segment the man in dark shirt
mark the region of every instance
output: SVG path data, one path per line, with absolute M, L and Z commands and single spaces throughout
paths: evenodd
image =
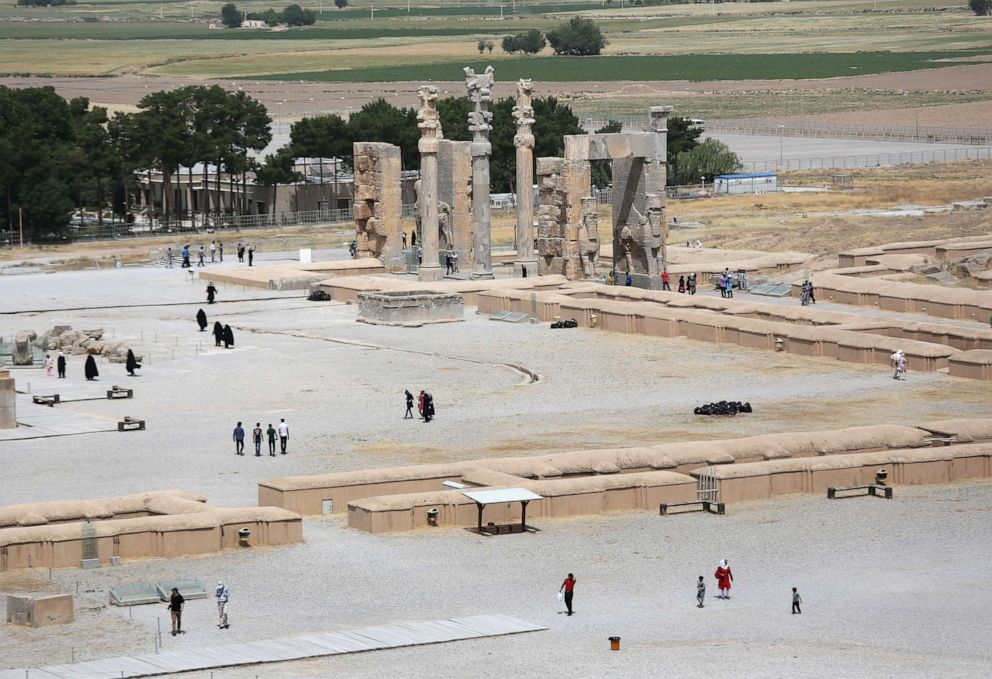
M 236 455 L 243 455 L 245 432 L 242 426 L 242 422 L 239 421 L 233 431 L 233 439 L 236 444 Z
M 170 601 L 168 605 L 168 609 L 171 614 L 172 629 L 171 634 L 173 636 L 184 633 L 181 629 L 181 620 L 185 599 L 174 586 L 171 591 Z
M 266 433 L 268 442 L 269 454 L 271 456 L 275 456 L 276 440 L 276 429 L 269 423 Z
M 260 456 L 260 452 L 263 434 L 263 431 L 260 425 L 260 423 L 256 423 L 256 426 L 253 430 L 253 440 L 255 447 L 255 456 Z

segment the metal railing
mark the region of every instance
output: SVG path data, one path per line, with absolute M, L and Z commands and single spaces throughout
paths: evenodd
M 887 167 L 905 164 L 924 164 L 936 162 L 947 162 L 965 160 L 980 160 L 992 158 L 992 147 L 986 146 L 906 152 L 813 157 L 806 158 L 758 161 L 743 163 L 745 172 L 774 172 L 796 170 L 808 170 L 865 167 Z
M 854 124 L 842 124 L 790 123 L 780 126 L 776 124 L 756 123 L 745 121 L 712 121 L 705 124 L 705 132 L 718 132 L 730 134 L 765 136 L 780 136 L 814 138 L 833 138 L 932 143 L 983 145 L 992 144 L 992 129 L 974 128 L 949 128 L 929 126 L 878 126 Z

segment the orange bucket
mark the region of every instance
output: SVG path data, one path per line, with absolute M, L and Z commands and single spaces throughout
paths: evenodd
M 611 651 L 620 651 L 620 637 L 614 636 L 609 638 Z

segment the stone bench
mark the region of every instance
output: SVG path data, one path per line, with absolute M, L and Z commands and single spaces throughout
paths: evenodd
M 725 504 L 721 502 L 717 502 L 706 500 L 691 501 L 672 503 L 661 503 L 659 506 L 659 514 L 663 516 L 672 514 L 671 509 L 680 507 L 680 511 L 673 513 L 689 513 L 699 511 L 705 511 L 712 514 L 725 515 Z M 681 512 L 681 508 L 687 508 L 689 507 L 693 508 Z
M 141 430 L 145 430 L 145 422 L 143 419 L 139 419 L 126 416 L 123 420 L 118 422 L 118 432 Z
M 60 402 L 60 398 L 59 394 L 53 394 L 49 395 L 33 395 L 32 400 L 33 404 L 46 405 L 51 407 Z
M 865 484 L 867 485 L 833 486 L 827 488 L 827 499 L 839 499 L 837 494 L 858 491 L 866 491 L 866 496 L 879 497 L 883 497 L 887 499 L 893 499 L 893 491 L 892 487 L 875 484 Z M 860 492 L 850 495 L 843 495 L 839 497 L 851 497 L 862 494 Z
M 133 398 L 133 389 L 121 387 L 117 385 L 113 385 L 110 390 L 106 391 L 107 399 L 129 399 Z

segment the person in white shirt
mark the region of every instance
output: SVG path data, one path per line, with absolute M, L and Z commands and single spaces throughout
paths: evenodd
M 227 606 L 230 594 L 229 589 L 222 581 L 218 581 L 215 591 L 215 597 L 217 602 L 219 619 L 218 628 L 223 629 L 228 629 L 229 625 L 228 623 Z
M 281 419 L 277 429 L 279 438 L 280 438 L 281 454 L 287 454 L 287 447 L 289 432 L 289 428 L 284 419 Z

